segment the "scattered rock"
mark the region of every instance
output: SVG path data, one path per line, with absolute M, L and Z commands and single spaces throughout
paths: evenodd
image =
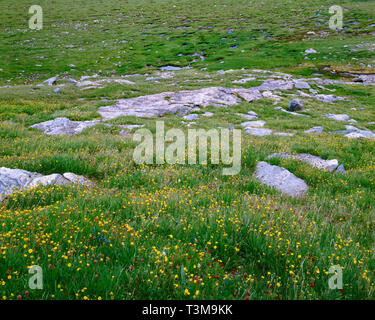
M 275 188 L 281 192 L 293 197 L 301 197 L 305 196 L 308 190 L 308 185 L 301 179 L 297 177 L 293 174 L 287 170 L 281 167 L 271 165 L 266 162 L 259 162 L 254 173 L 254 177 L 262 183 L 270 187 Z
M 185 116 L 184 115 L 184 119 L 190 121 L 199 119 L 199 118 L 198 114 L 190 114 Z
M 54 88 L 54 93 L 60 93 L 61 91 L 61 89 L 60 88 L 56 88 L 55 90 Z
M 342 101 L 346 100 L 345 98 L 336 96 L 334 95 L 318 94 L 314 96 L 314 97 L 319 100 L 326 103 L 332 103 L 336 101 Z
M 303 132 L 308 133 L 322 133 L 324 129 L 322 126 L 318 126 L 316 127 L 312 127 L 312 128 L 305 131 Z
M 63 117 L 33 125 L 29 128 L 35 128 L 44 131 L 45 134 L 50 135 L 73 135 L 81 133 L 84 130 L 97 124 L 101 122 L 97 120 L 89 121 L 72 121 L 67 118 Z
M 263 127 L 266 123 L 266 122 L 262 120 L 257 120 L 259 121 L 249 121 L 242 123 L 241 124 L 242 127 L 248 127 L 259 128 Z
M 246 114 L 240 113 L 236 113 L 236 115 L 241 117 L 247 120 L 253 120 L 257 119 L 257 116 L 253 115 Z
M 250 81 L 256 80 L 256 78 L 254 77 L 248 77 L 250 78 L 246 78 L 238 80 L 233 81 L 233 83 L 238 84 L 244 84 Z
M 350 125 L 346 125 L 346 130 L 342 132 L 338 131 L 334 133 L 342 133 L 348 138 L 366 138 L 375 139 L 375 133 L 369 130 L 362 130 Z
M 290 133 L 280 132 L 274 132 L 273 134 L 277 136 L 294 136 L 294 133 Z
M 258 136 L 264 136 L 271 135 L 273 134 L 273 130 L 260 128 L 247 127 L 244 129 L 244 133 L 251 135 Z
M 327 118 L 332 119 L 338 121 L 349 121 L 350 117 L 348 115 L 344 114 L 333 114 L 327 113 L 326 116 Z

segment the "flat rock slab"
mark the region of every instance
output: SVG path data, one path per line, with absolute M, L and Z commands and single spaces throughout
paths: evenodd
M 258 89 L 260 91 L 266 91 L 285 90 L 291 90 L 294 88 L 294 84 L 293 81 L 279 80 L 267 80 L 261 85 L 255 88 Z
M 271 135 L 273 134 L 273 130 L 269 129 L 259 128 L 250 127 L 246 127 L 244 130 L 245 133 L 250 135 L 259 136 L 261 136 L 259 137 Z
M 266 123 L 267 122 L 262 120 L 259 120 L 255 121 L 249 121 L 241 123 L 242 128 L 243 127 L 247 127 L 258 128 L 264 127 L 264 126 Z
M 300 161 L 309 164 L 314 167 L 318 169 L 325 170 L 331 172 L 335 171 L 338 168 L 339 164 L 337 159 L 329 160 L 325 160 L 317 156 L 312 155 L 304 153 L 300 154 L 293 155 L 289 155 L 288 153 L 283 152 L 281 153 L 276 153 L 272 154 L 265 159 L 270 159 L 278 157 L 278 158 L 285 159 L 291 159 Z
M 155 117 L 162 116 L 166 114 L 180 114 L 185 115 L 189 113 L 193 108 L 198 106 L 203 107 L 213 106 L 218 107 L 224 107 L 238 104 L 243 101 L 230 89 L 218 87 L 213 87 L 190 91 L 168 92 L 163 93 L 127 99 L 118 100 L 114 106 L 100 107 L 99 112 L 105 121 L 106 120 L 112 119 L 123 116 L 150 117 Z
M 82 176 L 79 176 L 72 173 L 57 174 L 53 174 L 45 176 L 41 174 L 24 170 L 18 169 L 11 169 L 2 167 L 0 170 L 0 200 L 2 200 L 6 195 L 10 195 L 16 191 L 23 189 L 29 189 L 34 188 L 40 185 L 53 185 L 53 184 L 62 186 L 66 185 L 75 184 L 87 185 L 91 182 Z
M 320 126 L 316 126 L 318 127 L 312 127 L 312 128 L 305 131 L 303 132 L 306 133 L 323 133 L 324 127 Z
M 318 94 L 314 97 L 320 101 L 327 103 L 332 103 L 338 101 L 345 101 L 346 99 L 346 98 L 333 95 L 319 94 Z
M 308 116 L 308 115 L 295 112 L 286 110 L 283 108 L 279 106 L 280 107 L 276 107 L 273 109 L 278 110 L 279 110 L 285 113 L 290 114 L 296 116 Z
M 100 123 L 98 120 L 94 121 L 72 121 L 67 118 L 56 118 L 56 119 L 48 121 L 33 125 L 29 128 L 35 128 L 44 131 L 45 134 L 50 135 L 73 135 L 81 133 L 84 130 Z
M 253 175 L 257 180 L 266 185 L 290 196 L 295 197 L 301 197 L 305 196 L 309 188 L 307 184 L 301 179 L 297 177 L 289 171 L 284 168 L 276 166 L 271 165 L 266 162 L 259 162 Z
M 345 131 L 337 131 L 334 133 L 340 133 L 344 134 L 344 136 L 348 138 L 352 138 L 356 139 L 360 138 L 375 139 L 375 133 L 369 130 L 362 130 L 353 126 L 349 125 L 347 125 Z
M 257 115 L 253 115 L 240 113 L 236 113 L 236 115 L 241 117 L 245 119 L 250 121 L 253 120 L 257 119 L 258 118 Z
M 327 113 L 326 116 L 327 118 L 338 121 L 349 121 L 350 119 L 350 117 L 348 115 L 344 114 L 333 114 Z
M 248 89 L 233 89 L 233 92 L 243 99 L 247 102 L 257 101 L 263 97 L 259 90 L 254 88 L 250 88 Z

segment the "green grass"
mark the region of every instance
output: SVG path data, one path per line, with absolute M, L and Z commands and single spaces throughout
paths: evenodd
M 253 68 L 284 72 L 305 77 L 322 72 L 324 67 L 342 72 L 373 72 L 374 51 L 364 46 L 356 52 L 348 51 L 364 41 L 372 44 L 375 1 L 339 1 L 345 8 L 345 29 L 338 34 L 327 28 L 329 2 L 321 0 L 299 2 L 280 0 L 247 1 L 243 0 L 193 1 L 139 0 L 39 1 L 44 11 L 44 27 L 40 32 L 27 29 L 28 8 L 34 2 L 3 0 L 0 4 L 0 60 L 0 84 L 12 86 L 0 88 L 0 167 L 19 168 L 44 174 L 74 172 L 93 180 L 93 186 L 45 187 L 15 193 L 0 203 L 0 299 L 79 299 L 374 299 L 375 260 L 374 256 L 375 140 L 351 140 L 328 132 L 344 129 L 344 123 L 326 119 L 325 113 L 345 113 L 358 121 L 356 127 L 374 129 L 368 122 L 375 121 L 375 89 L 371 86 L 327 85 L 322 93 L 348 97 L 348 101 L 327 104 L 305 98 L 308 117 L 300 118 L 275 110 L 271 100 L 264 99 L 227 108 L 207 107 L 215 116 L 196 120 L 196 128 L 238 127 L 244 120 L 235 114 L 254 110 L 271 130 L 296 133 L 295 137 L 275 137 L 256 138 L 243 135 L 241 174 L 231 177 L 222 176 L 222 165 L 163 165 L 137 166 L 131 157 L 135 146 L 131 136 L 121 136 L 117 127 L 95 126 L 76 136 L 47 136 L 29 125 L 61 117 L 77 120 L 101 119 L 97 108 L 112 104 L 117 99 L 170 91 L 189 90 L 210 86 L 241 87 L 232 82 L 245 77 Z M 335 158 L 347 168 L 346 174 L 331 174 L 293 160 L 272 159 L 271 164 L 281 165 L 306 181 L 310 188 L 305 199 L 293 199 L 260 184 L 252 176 L 256 163 L 272 153 L 285 151 L 291 153 L 305 152 L 331 159 Z M 102 88 L 85 90 L 68 83 L 67 79 L 96 74 L 102 77 L 116 77 L 127 74 L 140 73 L 130 79 L 135 85 L 104 84 Z M 44 290 L 29 290 L 28 266 L 41 265 L 44 273 Z M 343 267 L 344 290 L 329 290 L 328 271 L 333 264 Z M 143 124 L 154 132 L 156 118 L 122 117 L 108 121 L 113 124 Z M 171 79 L 145 80 L 150 76 L 159 77 L 158 68 L 166 65 L 192 68 L 176 72 Z M 61 93 L 53 93 L 54 87 L 38 86 L 43 80 L 58 74 Z M 167 128 L 182 127 L 181 117 L 170 115 L 163 117 Z M 323 135 L 307 135 L 302 131 L 320 125 L 325 127 Z M 282 92 L 279 106 L 287 107 L 293 92 Z M 307 61 L 301 53 L 309 47 L 320 52 Z M 260 80 L 253 80 L 243 86 L 250 87 L 260 84 Z M 342 76 L 325 73 L 325 77 L 338 78 Z M 217 70 L 236 70 L 222 75 Z M 205 61 L 201 61 L 194 53 L 205 56 Z

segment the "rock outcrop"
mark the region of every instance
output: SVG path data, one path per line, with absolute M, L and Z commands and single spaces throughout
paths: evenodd
M 72 173 L 57 174 L 53 174 L 45 176 L 41 174 L 24 170 L 18 169 L 11 169 L 2 167 L 0 170 L 0 201 L 6 196 L 11 194 L 18 190 L 27 189 L 31 189 L 39 186 L 54 185 L 52 184 L 63 186 L 73 184 L 87 185 L 91 182 L 82 176 L 79 176 Z

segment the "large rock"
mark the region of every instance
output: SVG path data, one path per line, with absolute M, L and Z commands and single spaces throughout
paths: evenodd
M 72 173 L 66 173 L 63 175 L 55 174 L 44 176 L 38 173 L 17 169 L 11 169 L 2 167 L 0 170 L 0 201 L 5 197 L 3 196 L 9 195 L 15 192 L 22 189 L 29 189 L 44 185 L 58 185 L 62 186 L 66 185 L 75 184 L 87 185 L 91 182 L 82 176 L 79 176 Z
M 281 192 L 293 197 L 304 197 L 308 190 L 308 185 L 301 179 L 297 177 L 293 174 L 287 170 L 281 167 L 271 165 L 265 162 L 259 162 L 254 173 L 254 177 L 262 183 L 270 187 L 275 188 Z
M 204 107 L 212 106 L 221 107 L 229 106 L 239 104 L 242 100 L 230 89 L 214 87 L 190 91 L 169 92 L 127 99 L 118 100 L 114 106 L 100 107 L 99 112 L 104 119 L 105 120 L 111 119 L 123 116 L 152 117 L 162 116 L 166 114 L 179 114 L 186 115 L 195 107 L 199 106 Z
M 346 138 L 366 138 L 375 139 L 375 133 L 369 130 L 362 130 L 353 126 L 349 125 L 346 126 L 346 131 L 343 132 Z
M 311 155 L 312 154 L 301 153 L 303 154 L 290 155 L 284 152 L 280 153 L 276 153 L 272 154 L 265 159 L 271 159 L 276 157 L 284 159 L 291 159 L 300 161 L 309 164 L 314 167 L 318 169 L 326 170 L 327 171 L 332 172 L 338 168 L 339 164 L 337 159 L 329 160 L 325 160 L 317 156 Z
M 73 135 L 81 133 L 82 131 L 101 122 L 99 121 L 72 121 L 67 118 L 63 117 L 33 125 L 29 128 L 35 128 L 44 131 L 45 134 L 50 135 Z
M 294 84 L 292 81 L 280 80 L 266 80 L 263 84 L 256 88 L 257 89 L 260 91 L 265 91 L 284 90 L 292 90 L 294 86 Z

